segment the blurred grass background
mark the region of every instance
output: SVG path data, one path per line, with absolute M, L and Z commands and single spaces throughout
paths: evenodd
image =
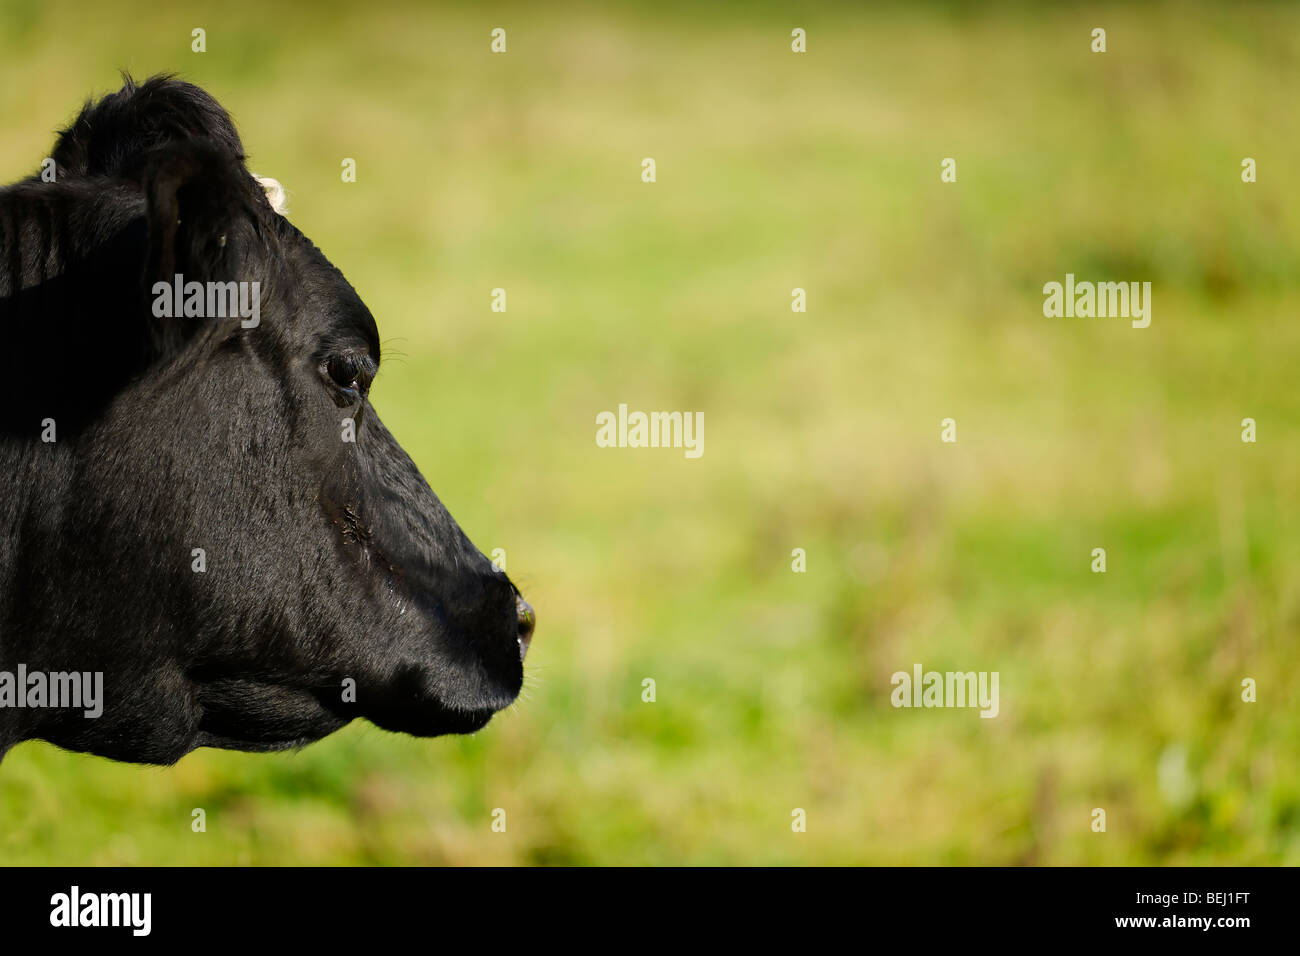
M 1297 388 L 1300 135 L 1294 122 L 1300 10 L 1290 5 L 649 5 L 207 4 L 0 0 L 0 179 L 32 173 L 85 97 L 117 88 L 117 72 L 176 71 L 209 89 L 237 118 L 255 171 L 284 181 L 295 221 L 348 276 L 377 315 L 387 348 L 374 404 L 480 548 L 500 548 L 540 615 L 525 698 L 475 737 L 419 741 L 358 724 L 299 753 L 265 756 L 199 751 L 172 768 L 137 768 L 25 743 L 0 766 L 0 862 L 19 864 L 861 863 L 1176 864 L 1299 863 L 1300 455 Z M 705 455 L 596 448 L 594 415 L 618 406 L 705 412 Z M 999 670 L 1002 714 L 891 708 L 889 675 L 919 662 L 935 670 Z M 1064 276 L 1153 282 L 1153 322 L 1043 318 L 1041 286 Z M 507 29 L 508 54 L 489 54 L 489 31 Z M 957 158 L 958 183 L 940 184 L 939 161 Z M 1108 574 L 1090 573 L 1091 548 L 1107 548 Z M 1242 157 L 1258 160 L 1259 183 L 1241 183 Z M 939 443 L 944 417 L 957 419 L 958 444 Z M 791 288 L 807 289 L 808 313 L 790 312 Z M 1258 420 L 1259 443 L 1241 443 L 1242 418 Z M 807 29 L 808 53 L 789 52 L 793 27 Z M 340 182 L 342 158 L 358 160 L 358 183 Z M 1108 53 L 1088 49 L 1095 26 L 1108 29 Z M 1243 677 L 1258 680 L 1258 703 L 1239 700 Z M 494 287 L 508 290 L 508 313 L 489 311 Z M 192 28 L 207 29 L 207 53 L 190 53 Z M 639 181 L 645 156 L 657 159 L 658 183 Z M 1092 807 L 1108 811 L 1108 832 L 1090 831 Z M 792 808 L 808 811 L 807 833 L 791 833 Z M 807 574 L 791 573 L 794 547 L 807 549 Z M 206 809 L 207 833 L 190 832 L 194 807 Z M 507 833 L 489 829 L 495 807 L 507 809 Z M 641 702 L 643 678 L 657 680 L 657 702 Z

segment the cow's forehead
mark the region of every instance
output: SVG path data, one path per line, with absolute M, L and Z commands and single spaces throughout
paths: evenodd
M 355 289 L 343 274 L 310 239 L 286 220 L 282 219 L 281 235 L 298 281 L 302 284 L 297 297 L 304 314 L 299 316 L 299 326 L 331 341 L 354 340 L 356 345 L 367 348 L 377 363 L 380 358 L 380 341 L 376 320 Z

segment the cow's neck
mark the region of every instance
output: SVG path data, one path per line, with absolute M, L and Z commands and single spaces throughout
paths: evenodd
M 0 408 L 0 473 L 5 476 L 6 493 L 0 497 L 0 757 L 17 742 L 39 736 L 50 712 L 43 707 L 21 706 L 14 699 L 20 669 L 48 674 L 71 666 L 58 652 L 59 615 L 75 613 L 75 594 L 64 590 L 72 584 L 57 558 L 79 540 L 73 501 L 69 501 L 81 436 L 111 396 L 108 387 L 94 394 L 80 384 L 101 365 L 114 366 L 113 340 L 124 333 L 121 317 L 139 283 L 138 270 L 114 275 L 89 271 L 90 252 L 107 248 L 110 261 L 117 244 L 141 241 L 130 236 L 133 206 L 121 202 L 118 216 L 111 215 L 112 197 L 87 198 L 85 187 L 30 181 L 0 190 L 0 332 L 10 356 L 20 357 Z M 84 213 L 88 203 L 104 214 L 89 228 L 69 229 L 69 211 L 74 204 Z

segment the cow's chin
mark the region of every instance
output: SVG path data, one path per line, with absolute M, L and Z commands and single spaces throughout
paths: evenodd
M 487 725 L 493 716 L 515 703 L 522 686 L 522 669 L 493 674 L 484 662 L 471 668 L 451 668 L 435 672 L 420 666 L 404 668 L 358 697 L 357 715 L 386 730 L 422 737 L 475 733 Z
M 207 681 L 200 690 L 203 713 L 193 746 L 252 752 L 272 752 L 299 748 L 324 738 L 359 716 L 383 729 L 420 737 L 475 733 L 483 728 L 501 708 L 499 701 L 479 706 L 452 707 L 428 698 L 413 701 L 408 695 L 362 694 L 370 706 L 326 704 L 338 691 L 332 687 L 328 698 L 311 691 L 241 679 Z
M 437 705 L 420 707 L 380 708 L 363 716 L 382 729 L 422 737 L 432 737 L 455 734 L 472 734 L 484 728 L 498 711 L 495 707 L 464 711 L 448 709 Z

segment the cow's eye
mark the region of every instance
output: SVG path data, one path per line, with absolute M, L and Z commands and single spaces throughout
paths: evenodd
M 333 356 L 328 360 L 327 367 L 330 376 L 335 383 L 346 389 L 359 389 L 357 362 L 350 356 Z
M 349 354 L 339 354 L 330 357 L 325 363 L 324 369 L 332 381 L 339 387 L 348 392 L 360 393 L 366 389 L 373 374 L 372 366 L 360 357 Z

